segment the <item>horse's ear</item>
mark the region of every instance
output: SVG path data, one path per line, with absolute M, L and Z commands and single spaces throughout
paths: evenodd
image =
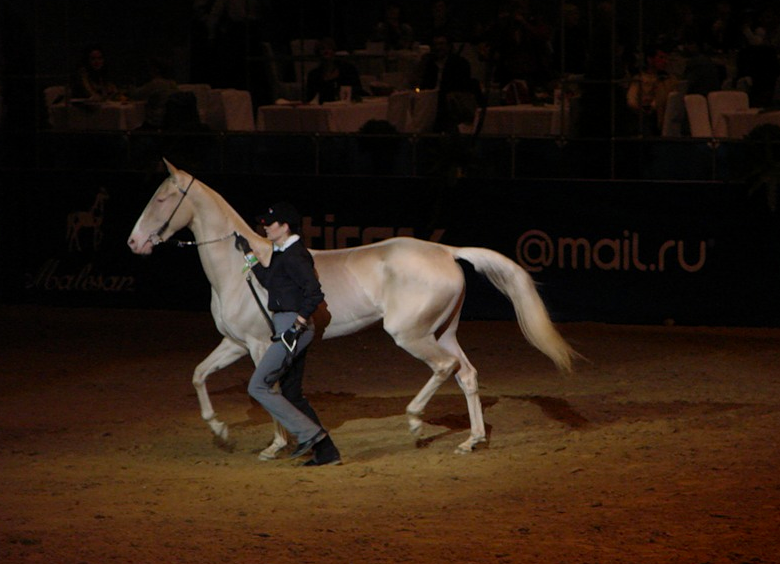
M 176 172 L 178 172 L 178 169 L 174 166 L 166 159 L 163 156 L 163 161 L 170 175 L 175 175 Z

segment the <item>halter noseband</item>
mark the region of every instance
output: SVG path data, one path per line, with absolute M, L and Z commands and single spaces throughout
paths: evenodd
M 183 191 L 177 184 L 174 176 L 172 181 L 177 188 L 182 194 L 178 202 L 167 219 L 158 230 L 150 235 L 148 240 L 155 246 L 162 242 L 162 235 L 169 226 L 171 221 L 188 193 L 195 179 L 191 174 L 191 180 L 187 186 Z M 182 241 L 178 240 L 174 241 L 178 247 L 191 246 L 198 246 L 223 241 L 239 234 L 234 231 L 226 235 L 217 239 L 202 242 L 190 241 Z

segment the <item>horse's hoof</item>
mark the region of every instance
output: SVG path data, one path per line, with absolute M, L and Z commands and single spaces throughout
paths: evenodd
M 423 423 L 422 419 L 418 416 L 414 414 L 407 413 L 408 420 L 409 424 L 409 428 L 410 432 L 413 436 L 418 437 L 421 435 Z
M 229 433 L 228 426 L 224 422 L 213 419 L 207 420 L 208 424 L 216 438 L 224 442 L 228 442 Z
M 472 452 L 478 443 L 486 442 L 486 437 L 480 437 L 478 438 L 470 438 L 466 441 L 462 443 L 453 451 L 457 454 L 468 454 Z
M 273 443 L 258 454 L 258 459 L 262 461 L 272 461 L 277 459 L 276 454 L 286 446 L 286 444 L 280 445 Z

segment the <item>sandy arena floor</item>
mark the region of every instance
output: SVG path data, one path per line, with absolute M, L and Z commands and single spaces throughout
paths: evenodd
M 574 376 L 559 376 L 551 362 L 525 343 L 517 327 L 509 322 L 463 322 L 459 335 L 463 347 L 480 372 L 481 392 L 490 441 L 470 455 L 454 455 L 455 446 L 467 437 L 467 406 L 455 382 L 448 382 L 427 408 L 423 440 L 416 443 L 407 431 L 404 407 L 429 377 L 426 368 L 397 348 L 379 328 L 346 338 L 315 343 L 308 359 L 307 394 L 343 452 L 343 467 L 303 468 L 288 460 L 261 463 L 255 455 L 273 438 L 270 417 L 245 394 L 251 365 L 247 358 L 210 377 L 209 386 L 217 414 L 230 425 L 233 451 L 218 448 L 201 418 L 190 379 L 193 368 L 220 340 L 206 313 L 57 309 L 4 305 L 0 310 L 1 343 L 0 452 L 3 486 L 0 492 L 0 563 L 145 563 L 464 563 L 661 564 L 780 563 L 780 330 L 563 324 L 560 331 L 590 362 L 579 362 Z

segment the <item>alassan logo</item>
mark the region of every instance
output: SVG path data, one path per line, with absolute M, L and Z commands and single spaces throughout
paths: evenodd
M 56 256 L 47 258 L 32 271 L 26 274 L 25 289 L 29 291 L 41 291 L 49 293 L 67 294 L 84 292 L 105 294 L 134 292 L 136 287 L 135 277 L 130 274 L 110 274 L 105 271 L 106 267 L 104 253 L 99 253 L 104 242 L 104 224 L 106 203 L 109 198 L 108 190 L 102 186 L 97 191 L 92 206 L 87 210 L 69 212 L 66 216 L 66 238 L 67 253 L 63 252 Z

